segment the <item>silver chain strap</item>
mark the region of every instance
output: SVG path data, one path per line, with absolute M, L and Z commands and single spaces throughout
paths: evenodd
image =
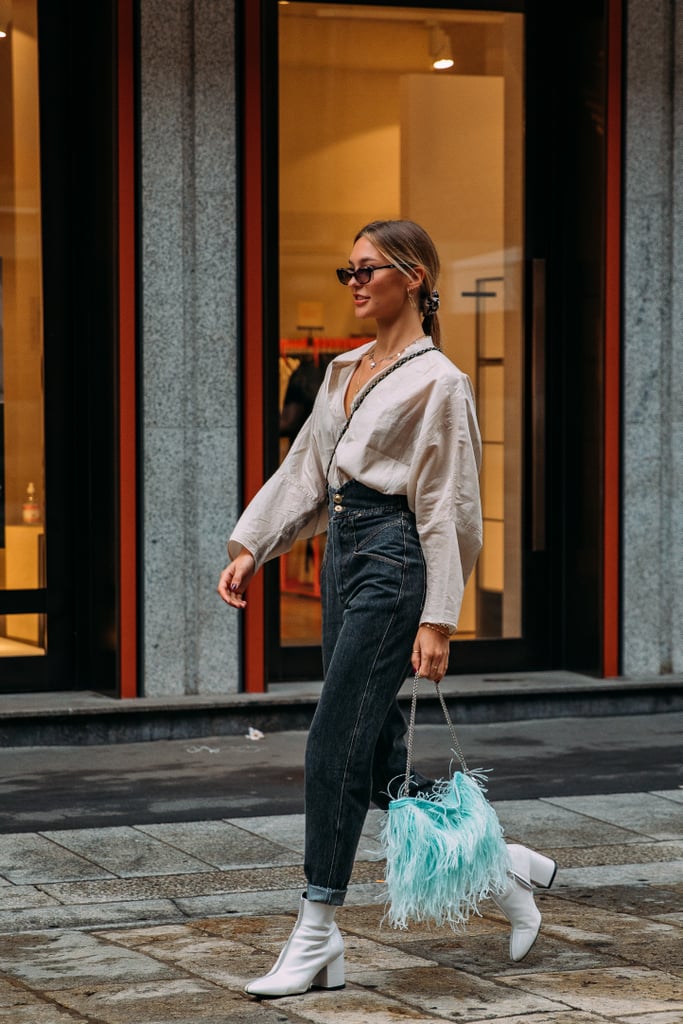
M 419 673 L 417 670 L 413 679 L 411 708 L 408 733 L 406 771 L 405 780 L 403 789 L 406 796 L 408 794 L 410 779 L 412 774 L 414 741 L 418 692 Z M 448 710 L 444 696 L 437 681 L 435 685 L 437 695 L 440 702 L 453 744 L 453 750 L 459 761 L 463 772 L 468 774 L 468 769 L 463 752 L 458 740 L 453 723 Z

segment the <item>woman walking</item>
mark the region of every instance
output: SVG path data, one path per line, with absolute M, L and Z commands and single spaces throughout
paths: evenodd
M 357 318 L 376 320 L 376 340 L 332 360 L 309 417 L 278 470 L 255 496 L 236 525 L 228 544 L 230 563 L 221 575 L 217 591 L 227 604 L 243 610 L 248 583 L 265 561 L 288 551 L 296 539 L 328 530 L 321 575 L 324 685 L 308 737 L 305 766 L 305 890 L 295 928 L 271 972 L 247 985 L 247 992 L 263 997 L 303 993 L 313 985 L 330 988 L 343 986 L 343 943 L 334 912 L 344 901 L 363 824 L 371 801 L 386 809 L 391 785 L 406 771 L 405 724 L 396 696 L 410 669 L 438 683 L 447 671 L 450 635 L 456 630 L 464 589 L 481 547 L 481 515 L 478 477 L 481 447 L 471 383 L 440 351 L 437 280 L 440 265 L 434 244 L 424 229 L 409 220 L 374 221 L 357 233 L 347 267 L 336 270 L 339 283 L 349 288 Z M 495 900 L 512 923 L 511 955 L 516 961 L 525 956 L 538 934 L 541 918 L 533 900 L 532 883 L 550 885 L 555 864 L 525 847 L 509 846 L 514 873 L 507 890 Z M 413 791 L 428 793 L 432 781 L 414 772 Z

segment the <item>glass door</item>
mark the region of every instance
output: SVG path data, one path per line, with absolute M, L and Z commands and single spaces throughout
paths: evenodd
M 38 90 L 37 2 L 5 3 L 1 9 L 7 16 L 0 21 L 0 675 L 4 659 L 21 657 L 42 658 L 47 653 L 48 627 L 45 611 L 46 575 L 44 391 L 40 137 Z
M 484 446 L 481 481 L 484 517 L 484 549 L 466 592 L 456 646 L 518 639 L 522 636 L 523 567 L 524 269 L 524 14 L 486 10 L 293 2 L 279 5 L 279 445 L 282 458 L 309 410 L 327 365 L 335 355 L 372 337 L 373 322 L 358 325 L 347 294 L 336 282 L 334 268 L 346 263 L 355 232 L 371 219 L 411 218 L 424 226 L 433 237 L 441 258 L 441 320 L 444 352 L 473 380 Z M 279 566 L 279 652 L 273 659 L 284 679 L 314 674 L 320 639 L 319 569 L 324 547 L 323 537 L 299 543 Z

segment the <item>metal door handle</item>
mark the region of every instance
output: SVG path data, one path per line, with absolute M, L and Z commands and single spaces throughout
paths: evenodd
M 531 445 L 532 452 L 531 467 L 531 547 L 534 552 L 544 551 L 546 546 L 546 475 L 545 471 L 546 457 L 546 261 L 542 259 L 532 259 L 531 264 Z

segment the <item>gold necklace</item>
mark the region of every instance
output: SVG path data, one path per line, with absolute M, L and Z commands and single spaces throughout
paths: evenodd
M 386 357 L 383 357 L 377 360 L 373 358 L 375 349 L 373 348 L 372 352 L 367 354 L 370 367 L 373 371 L 380 363 L 388 362 L 399 358 L 407 348 L 426 336 L 423 334 L 406 345 L 401 350 Z M 354 373 L 357 382 L 354 387 L 354 401 L 360 390 L 368 384 L 373 375 L 371 374 L 367 380 L 362 380 L 362 360 L 358 363 Z
M 414 344 L 422 338 L 427 336 L 423 334 L 404 346 L 402 349 L 397 352 L 376 360 L 374 358 L 374 353 L 376 350 L 376 344 L 371 353 L 368 353 L 368 358 L 371 369 L 375 369 L 377 365 L 386 362 L 399 358 L 407 348 Z

